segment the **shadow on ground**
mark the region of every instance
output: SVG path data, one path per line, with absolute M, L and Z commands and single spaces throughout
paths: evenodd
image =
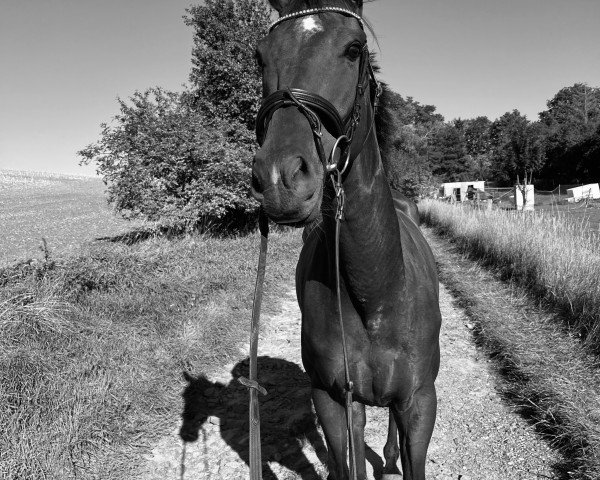
M 128 246 L 134 245 L 140 242 L 142 242 L 155 237 L 162 237 L 173 238 L 184 235 L 184 231 L 164 228 L 159 228 L 155 229 L 137 229 L 121 234 L 113 236 L 98 237 L 94 238 L 94 241 L 100 241 L 114 243 L 121 243 Z
M 260 383 L 269 393 L 265 396 L 260 395 L 261 434 L 263 469 L 263 480 L 278 480 L 266 462 L 276 462 L 295 472 L 304 480 L 312 480 L 320 478 L 314 467 L 304 454 L 302 448 L 307 442 L 311 444 L 321 461 L 326 464 L 326 448 L 316 427 L 316 418 L 311 409 L 310 384 L 308 377 L 297 364 L 280 359 L 263 356 L 258 358 L 258 367 Z M 180 433 L 182 439 L 187 442 L 197 441 L 201 426 L 207 421 L 209 417 L 219 417 L 221 437 L 239 456 L 248 465 L 249 459 L 248 390 L 236 380 L 241 376 L 248 377 L 248 359 L 237 364 L 232 371 L 233 380 L 227 385 L 209 381 L 205 376 L 193 377 L 184 372 L 188 384 L 183 394 L 184 401 L 183 422 Z

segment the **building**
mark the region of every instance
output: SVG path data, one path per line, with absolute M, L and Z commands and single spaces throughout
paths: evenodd
M 476 191 L 482 192 L 485 191 L 485 181 L 468 181 L 466 182 L 453 182 L 443 183 L 440 188 L 439 193 L 440 197 L 444 198 L 453 197 L 454 200 L 460 202 L 471 199 L 467 193 L 470 187 Z
M 569 189 L 567 189 L 568 199 L 566 199 L 570 202 L 578 202 L 582 200 L 591 199 L 600 199 L 600 192 L 599 183 L 589 184 Z

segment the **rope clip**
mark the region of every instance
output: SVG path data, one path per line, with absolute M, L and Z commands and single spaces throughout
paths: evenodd
M 341 172 L 337 171 L 333 174 L 336 178 L 332 177 L 332 181 L 337 201 L 335 219 L 337 221 L 343 220 L 343 214 L 345 203 L 345 194 L 342 183 L 341 176 Z

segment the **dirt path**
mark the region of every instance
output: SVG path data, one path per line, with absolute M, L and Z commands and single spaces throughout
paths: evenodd
M 495 480 L 553 478 L 552 466 L 557 460 L 556 454 L 538 439 L 526 422 L 504 405 L 494 388 L 493 375 L 487 361 L 472 343 L 469 320 L 460 308 L 455 307 L 448 291 L 442 285 L 441 300 L 443 323 L 441 335 L 442 362 L 437 384 L 439 401 L 438 418 L 429 451 L 427 467 L 428 479 Z M 326 478 L 325 449 L 310 406 L 309 385 L 302 371 L 299 348 L 300 320 L 294 292 L 292 287 L 282 300 L 278 314 L 263 318 L 264 327 L 259 346 L 259 371 L 261 382 L 270 393 L 261 403 L 263 456 L 269 462 L 263 473 L 265 479 L 289 480 Z M 247 364 L 243 361 L 214 372 L 207 381 L 199 382 L 192 398 L 210 415 L 201 421 L 198 441 L 183 446 L 178 434 L 180 419 L 174 417 L 172 434 L 157 444 L 147 459 L 146 473 L 141 477 L 146 480 L 185 479 L 211 479 L 228 480 L 248 478 L 248 468 L 243 459 L 247 453 L 247 392 L 231 378 L 245 372 Z M 369 479 L 377 478 L 382 465 L 382 451 L 387 430 L 387 410 L 369 407 L 367 415 L 366 441 L 369 447 L 368 462 Z M 247 357 L 247 348 L 242 347 L 239 358 Z

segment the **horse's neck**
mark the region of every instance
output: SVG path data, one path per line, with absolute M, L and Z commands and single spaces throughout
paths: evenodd
M 389 186 L 382 167 L 377 143 L 374 133 L 354 162 L 351 170 L 343 184 L 346 196 L 343 221 L 340 232 L 340 258 L 344 280 L 347 289 L 363 307 L 366 313 L 381 311 L 390 297 L 396 298 L 399 290 L 404 286 L 404 270 L 398 222 Z

